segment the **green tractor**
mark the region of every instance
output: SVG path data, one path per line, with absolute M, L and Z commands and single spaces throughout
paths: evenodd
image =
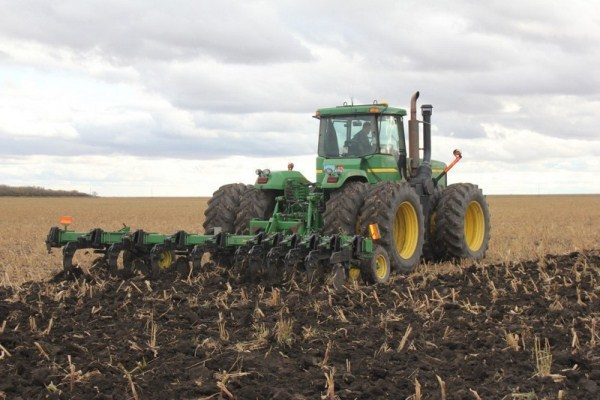
M 366 105 L 347 105 L 318 109 L 315 116 L 320 122 L 315 183 L 310 182 L 290 163 L 284 171 L 256 170 L 257 178 L 254 185 L 235 183 L 222 186 L 213 195 L 205 212 L 204 234 L 179 231 L 173 234 L 150 233 L 140 230 L 131 233 L 127 227 L 113 232 L 95 228 L 85 233 L 69 230 L 70 216 L 62 220 L 63 227 L 52 227 L 46 239 L 47 249 L 62 248 L 64 269 L 69 271 L 74 267 L 73 256 L 78 249 L 90 249 L 102 255 L 112 273 L 118 270 L 117 260 L 122 252 L 123 269 L 130 272 L 137 269 L 153 278 L 174 267 L 183 273 L 202 267 L 203 254 L 209 253 L 213 262 L 226 267 L 239 268 L 242 276 L 254 280 L 262 276 L 277 278 L 286 273 L 304 272 L 311 277 L 329 276 L 335 287 L 361 277 L 367 282 L 386 283 L 394 271 L 405 272 L 412 270 L 424 256 L 428 260 L 483 258 L 488 247 L 490 226 L 488 205 L 480 189 L 476 185 L 465 183 L 446 185 L 446 174 L 463 156 L 455 149 L 453 162 L 448 165 L 431 159 L 431 105 L 421 106 L 422 120 L 418 122 L 416 104 L 420 93 L 416 92 L 411 99 L 407 149 L 404 128 L 405 110 L 376 102 Z M 422 155 L 419 147 L 421 122 L 423 126 Z
M 289 234 L 296 233 L 319 232 L 324 235 L 337 235 L 372 237 L 371 227 L 376 226 L 378 230 L 375 241 L 390 262 L 379 263 L 379 270 L 371 280 L 386 281 L 393 270 L 404 272 L 412 270 L 419 262 L 422 256 L 430 260 L 467 258 L 482 259 L 488 247 L 490 226 L 488 205 L 481 191 L 476 185 L 465 183 L 446 185 L 446 173 L 462 157 L 458 149 L 454 152 L 455 160 L 448 166 L 439 161 L 431 160 L 431 123 L 432 105 L 422 105 L 422 121 L 417 120 L 416 103 L 420 92 L 416 92 L 411 98 L 411 114 L 408 124 L 408 150 L 406 145 L 403 120 L 407 113 L 404 109 L 391 107 L 384 103 L 361 105 L 347 105 L 317 110 L 315 117 L 320 121 L 316 170 L 316 183 L 312 183 L 290 165 L 283 171 L 258 170 L 255 185 L 231 184 L 220 187 L 209 201 L 205 214 L 204 230 L 210 234 L 217 228 L 225 232 L 237 234 L 254 234 L 271 231 L 283 231 Z M 303 219 L 303 211 L 299 217 L 294 215 L 303 203 L 307 209 L 308 194 L 319 194 L 312 219 Z M 423 124 L 423 155 L 419 154 L 419 123 Z M 269 220 L 274 214 L 280 222 L 287 221 L 288 225 L 268 224 Z M 349 276 L 356 276 L 356 271 L 349 271 Z

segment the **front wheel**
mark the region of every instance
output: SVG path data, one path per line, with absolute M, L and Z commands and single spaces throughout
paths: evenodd
M 481 190 L 475 185 L 468 183 L 459 183 L 451 185 L 444 191 L 435 215 L 436 243 L 441 254 L 446 258 L 459 258 L 482 259 L 487 251 L 490 237 L 490 216 L 488 204 Z

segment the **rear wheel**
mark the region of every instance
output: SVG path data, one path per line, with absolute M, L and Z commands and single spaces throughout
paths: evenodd
M 452 184 L 444 191 L 435 216 L 436 238 L 441 254 L 445 258 L 463 258 L 480 259 L 484 257 L 487 250 L 490 236 L 490 220 L 489 207 L 481 190 L 475 185 L 467 183 Z
M 440 187 L 435 187 L 433 194 L 429 196 L 430 210 L 429 214 L 426 218 L 427 223 L 426 225 L 427 233 L 423 248 L 423 258 L 428 261 L 438 261 L 440 258 L 440 245 L 436 240 L 436 227 L 435 218 L 438 210 L 438 206 L 444 190 Z
M 251 187 L 246 191 L 245 191 L 240 201 L 239 209 L 235 217 L 234 228 L 235 233 L 242 234 L 249 234 L 249 222 L 253 219 L 268 220 L 271 216 L 275 206 L 275 193 L 271 191 L 262 190 Z
M 363 182 L 355 182 L 348 182 L 341 188 L 331 193 L 329 200 L 327 201 L 325 211 L 323 215 L 324 226 L 323 230 L 326 235 L 339 234 L 353 235 L 359 233 L 358 218 L 360 210 L 364 203 L 366 194 L 369 190 L 370 184 Z
M 415 191 L 407 183 L 389 182 L 382 182 L 374 186 L 366 198 L 365 203 L 361 209 L 359 221 L 363 235 L 369 236 L 369 224 L 378 224 L 381 238 L 375 242 L 386 250 L 390 259 L 392 268 L 405 272 L 411 271 L 419 262 L 422 252 L 424 236 L 424 218 L 419 198 Z
M 214 233 L 214 229 L 218 227 L 225 233 L 235 233 L 235 222 L 236 216 L 240 208 L 240 204 L 244 193 L 247 191 L 249 186 L 241 183 L 235 183 L 222 186 L 214 192 L 212 197 L 208 202 L 208 206 L 204 213 L 205 219 L 203 226 L 206 234 L 210 234 Z

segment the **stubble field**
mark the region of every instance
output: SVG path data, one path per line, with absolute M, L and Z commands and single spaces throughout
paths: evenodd
M 390 286 L 354 286 L 335 293 L 327 286 L 309 287 L 300 279 L 270 287 L 242 284 L 234 273 L 216 267 L 186 279 L 172 275 L 157 283 L 138 277 L 122 282 L 98 269 L 91 269 L 74 281 L 49 281 L 60 269 L 60 255 L 47 255 L 43 241 L 49 227 L 65 214 L 75 217 L 74 229 L 86 230 L 97 226 L 115 230 L 125 223 L 135 228 L 165 232 L 200 231 L 206 199 L 46 199 L 0 198 L 0 398 L 226 398 L 353 399 L 357 398 L 468 399 L 596 399 L 600 395 L 600 196 L 488 196 L 492 217 L 492 238 L 487 259 L 480 263 L 421 265 L 412 275 L 395 278 Z

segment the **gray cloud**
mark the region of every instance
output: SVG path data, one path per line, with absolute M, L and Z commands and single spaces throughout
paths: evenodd
M 126 123 L 108 125 L 89 123 L 75 123 L 74 127 L 79 135 L 75 138 L 54 137 L 47 140 L 41 140 L 37 137 L 16 137 L 0 130 L 0 156 L 40 154 L 72 156 L 89 155 L 132 155 L 144 157 L 167 157 L 204 160 L 236 155 L 259 156 L 300 155 L 316 152 L 316 136 L 311 132 L 303 133 L 294 128 L 285 139 L 281 140 L 278 133 L 272 129 L 277 128 L 266 121 L 267 116 L 260 116 L 257 124 L 251 120 L 232 126 L 232 119 L 221 124 L 217 115 L 213 120 L 214 130 L 184 136 L 180 131 L 172 128 L 168 120 L 154 120 L 148 123 Z M 286 117 L 274 115 L 273 120 L 282 122 Z
M 471 139 L 486 137 L 485 125 L 498 125 L 508 128 L 534 131 L 546 136 L 589 140 L 595 146 L 600 118 L 600 73 L 594 66 L 600 64 L 599 11 L 582 1 L 569 6 L 532 1 L 513 6 L 502 1 L 482 4 L 465 1 L 447 5 L 384 1 L 375 6 L 357 2 L 282 2 L 277 4 L 227 1 L 215 3 L 183 2 L 87 2 L 55 3 L 27 1 L 5 3 L 0 18 L 0 43 L 34 43 L 48 49 L 57 62 L 46 70 L 72 71 L 114 84 L 128 85 L 165 101 L 171 108 L 160 108 L 138 105 L 145 118 L 100 123 L 80 120 L 77 105 L 67 122 L 80 135 L 75 139 L 19 137 L 8 131 L 3 134 L 2 154 L 126 154 L 155 157 L 216 158 L 232 154 L 264 156 L 314 153 L 317 127 L 309 117 L 317 107 L 340 104 L 351 97 L 366 103 L 375 98 L 405 107 L 412 91 L 421 89 L 423 102 L 432 103 L 438 136 Z M 20 57 L 6 49 L 0 49 L 0 65 L 43 65 L 32 56 Z M 96 59 L 112 68 L 99 73 L 91 67 Z M 104 110 L 105 114 L 120 115 L 128 110 Z M 53 55 L 62 51 L 68 55 Z
M 76 1 L 56 3 L 41 1 L 25 1 L 21 2 L 4 2 L 0 16 L 1 32 L 6 36 L 32 40 L 52 46 L 71 48 L 79 52 L 101 55 L 109 60 L 121 65 L 147 60 L 156 62 L 187 59 L 205 56 L 226 62 L 258 64 L 296 60 L 307 61 L 311 59 L 310 51 L 287 31 L 270 7 L 264 3 L 222 1 L 216 2 L 191 2 L 179 1 L 163 2 L 133 1 L 125 3 L 120 1 Z

